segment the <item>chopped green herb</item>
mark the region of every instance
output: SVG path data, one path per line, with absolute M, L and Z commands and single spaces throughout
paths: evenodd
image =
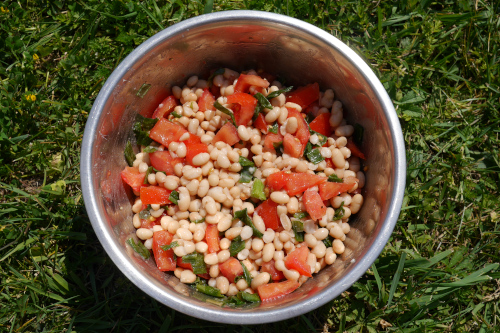
M 241 236 L 238 236 L 232 240 L 229 248 L 230 254 L 230 256 L 234 257 L 236 255 L 241 251 L 245 249 L 245 243 L 241 238 Z
M 170 200 L 173 204 L 177 205 L 178 203 L 179 197 L 179 193 L 177 191 L 174 190 L 170 193 L 169 198 L 169 202 Z
M 207 273 L 205 261 L 204 263 L 204 255 L 200 253 L 194 252 L 195 253 L 188 254 L 182 257 L 182 262 L 191 264 L 193 271 L 194 274 L 203 274 Z
M 314 146 L 321 147 L 327 142 L 328 139 L 329 138 L 324 135 L 320 133 L 313 130 L 309 129 L 310 134 L 313 135 L 317 135 L 319 140 L 317 144 Z
M 161 246 L 160 248 L 165 251 L 170 250 L 174 248 L 179 246 L 178 242 L 177 241 L 173 241 L 173 242 L 170 243 L 172 244 Z
M 277 157 L 278 156 L 282 156 L 284 152 L 283 143 L 282 141 L 278 142 L 273 142 L 273 146 L 276 152 Z
M 148 168 L 146 172 L 143 184 L 148 184 L 148 177 L 151 172 L 153 172 L 153 167 L 151 166 L 149 167 Z
M 144 154 L 145 153 L 152 153 L 158 151 L 158 148 L 153 146 L 149 146 L 143 149 Z
M 314 148 L 313 150 L 313 146 L 309 142 L 306 146 L 304 153 L 304 155 L 311 163 L 316 164 L 317 164 L 324 160 L 324 158 L 321 154 L 320 150 L 318 148 Z
M 250 286 L 252 281 L 252 277 L 246 266 L 240 261 L 240 263 L 243 269 L 243 274 L 244 278 L 247 283 L 248 286 Z
M 288 92 L 292 90 L 293 88 L 293 86 L 289 86 L 289 87 L 269 93 L 267 97 L 267 99 L 271 99 L 279 96 L 280 94 Z
M 352 136 L 353 140 L 355 144 L 360 145 L 362 144 L 364 134 L 364 130 L 363 126 L 359 124 L 355 124 L 354 127 L 354 132 Z
M 130 141 L 127 141 L 126 146 L 124 152 L 124 156 L 126 161 L 130 168 L 131 167 L 132 167 L 135 160 L 135 155 L 133 151 L 132 145 Z
M 231 120 L 234 126 L 237 127 L 235 119 L 233 112 L 229 109 L 220 104 L 218 101 L 215 101 L 213 105 L 214 105 L 215 108 L 224 113 L 230 116 L 231 118 Z
M 151 84 L 144 83 L 140 88 L 137 93 L 136 95 L 141 98 L 145 98 L 144 97 L 147 93 L 151 87 Z
M 190 221 L 196 224 L 202 223 L 205 222 L 205 218 L 202 218 L 198 220 L 197 220 Z
M 262 238 L 263 234 L 255 227 L 252 220 L 247 213 L 247 209 L 245 207 L 245 209 L 235 212 L 234 215 L 235 219 L 239 219 L 244 223 L 249 226 L 253 229 L 253 235 L 257 237 Z
M 258 102 L 262 108 L 272 109 L 273 107 L 271 103 L 269 101 L 262 93 L 258 92 L 253 96 L 258 100 Z
M 270 127 L 269 127 L 268 131 L 272 133 L 277 134 L 279 129 L 279 125 L 277 122 L 275 123 Z
M 130 239 L 127 239 L 126 243 L 131 246 L 134 251 L 140 255 L 145 259 L 148 259 L 150 256 L 150 251 L 144 246 L 142 242 L 139 241 L 137 244 L 133 238 L 128 238 Z
M 237 294 L 241 296 L 241 298 L 247 302 L 256 303 L 261 302 L 261 300 L 258 294 L 257 293 L 251 294 L 247 292 L 241 291 Z
M 293 215 L 294 218 L 299 219 L 303 219 L 309 217 L 309 214 L 306 212 L 298 212 Z
M 149 219 L 150 215 L 151 216 L 150 212 L 151 208 L 151 205 L 147 205 L 147 207 L 139 213 L 139 218 L 142 219 Z
M 245 304 L 245 301 L 239 297 L 238 298 L 238 294 L 228 298 L 224 301 L 224 305 L 232 307 L 237 307 L 241 306 Z M 236 280 L 235 281 L 236 283 Z
M 205 284 L 196 284 L 196 289 L 200 292 L 207 295 L 215 297 L 222 298 L 224 297 L 219 289 Z
M 259 303 L 262 301 L 257 293 L 253 294 L 248 293 L 243 291 L 240 291 L 235 295 L 226 299 L 224 302 L 224 305 L 235 307 L 241 306 L 246 304 L 249 303 Z
M 292 228 L 294 232 L 295 236 L 295 240 L 298 242 L 303 242 L 304 240 L 304 229 L 303 222 L 302 222 L 298 220 L 292 220 Z
M 315 118 L 314 114 L 311 112 L 309 113 L 308 113 L 306 117 L 305 118 L 305 119 L 308 124 L 314 120 Z
M 207 81 L 208 85 L 208 87 L 212 87 L 213 83 L 213 79 L 218 75 L 223 75 L 225 72 L 225 68 L 219 68 L 219 69 L 213 72 L 209 77 Z
M 329 234 L 324 240 L 323 238 L 323 242 L 326 247 L 327 248 L 332 246 L 333 239 Z
M 253 174 L 255 173 L 256 169 L 255 165 L 253 162 L 246 158 L 240 155 L 239 159 L 239 163 L 242 167 L 241 171 L 240 172 L 240 178 L 238 182 L 241 183 L 246 183 L 250 182 L 253 178 Z
M 174 111 L 170 113 L 172 114 L 171 115 L 176 118 L 180 118 L 183 117 L 176 112 Z
M 262 181 L 260 179 L 256 178 L 253 183 L 251 193 L 251 197 L 258 199 L 263 201 L 267 199 L 264 190 L 264 185 Z
M 335 210 L 335 213 L 333 219 L 335 221 L 341 219 L 344 215 L 345 211 L 343 207 L 344 205 L 344 203 L 343 200 L 339 208 Z
M 136 120 L 133 126 L 133 131 L 136 137 L 136 140 L 139 145 L 147 146 L 153 141 L 149 137 L 149 131 L 154 127 L 158 120 L 159 119 L 153 119 L 144 117 L 137 113 Z
M 328 179 L 329 182 L 343 183 L 343 180 L 339 178 L 336 174 L 333 174 L 329 176 Z

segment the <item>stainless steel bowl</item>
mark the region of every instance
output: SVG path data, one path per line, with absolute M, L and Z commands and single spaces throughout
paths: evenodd
M 382 251 L 394 228 L 401 208 L 405 183 L 406 165 L 403 135 L 396 113 L 389 97 L 374 73 L 356 53 L 336 38 L 315 26 L 283 15 L 252 11 L 228 11 L 199 16 L 174 25 L 150 38 L 124 59 L 108 79 L 96 99 L 86 124 L 81 155 L 81 181 L 87 211 L 98 238 L 113 261 L 132 282 L 150 296 L 169 307 L 192 316 L 215 322 L 237 324 L 252 324 L 279 321 L 308 312 L 335 298 L 349 287 L 367 270 Z M 324 269 L 293 293 L 276 301 L 252 308 L 230 309 L 204 302 L 200 295 L 181 283 L 175 276 L 158 271 L 152 258 L 145 262 L 125 242 L 135 231 L 132 222 L 131 197 L 120 178 L 120 172 L 126 165 L 123 153 L 136 113 L 151 114 L 171 85 L 184 84 L 190 75 L 208 76 L 210 70 L 225 67 L 237 70 L 260 69 L 278 75 L 286 80 L 287 85 L 299 86 L 317 81 L 322 89 L 332 88 L 336 96 L 344 105 L 345 114 L 350 124 L 359 123 L 365 128 L 362 150 L 366 153 L 366 183 L 363 193 L 365 201 L 361 211 L 351 219 L 351 230 L 345 241 L 346 250 L 333 265 Z M 144 97 L 137 96 L 138 91 L 144 84 L 151 85 Z

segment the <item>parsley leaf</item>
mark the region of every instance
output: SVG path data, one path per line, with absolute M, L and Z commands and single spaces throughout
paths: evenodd
M 319 149 L 313 149 L 313 145 L 309 142 L 308 142 L 304 151 L 304 157 L 312 163 L 315 164 L 317 164 L 324 160 L 324 158 L 321 154 Z
M 170 113 L 172 114 L 171 115 L 176 118 L 181 118 L 182 116 L 176 112 L 174 111 Z
M 202 218 L 198 220 L 192 220 L 194 221 L 189 220 L 192 222 L 196 224 L 197 224 L 205 222 L 205 218 Z
M 253 235 L 262 239 L 263 235 L 255 226 L 252 220 L 247 213 L 247 209 L 245 207 L 245 209 L 235 212 L 234 215 L 235 219 L 239 219 L 244 223 L 249 226 L 253 229 Z
M 132 167 L 135 160 L 135 155 L 133 151 L 132 145 L 130 141 L 127 141 L 124 152 L 124 156 L 126 161 L 130 168 L 131 167 Z
M 170 250 L 174 248 L 179 246 L 178 242 L 177 241 L 173 241 L 173 242 L 170 243 L 172 244 L 161 246 L 160 247 L 161 249 L 165 251 Z
M 269 102 L 268 98 L 265 97 L 262 93 L 258 92 L 253 96 L 258 100 L 258 102 L 262 107 L 263 108 L 272 109 L 273 107 L 271 103 Z
M 293 215 L 294 218 L 299 219 L 303 219 L 310 216 L 309 215 L 307 212 L 298 212 Z
M 279 90 L 272 92 L 267 95 L 267 99 L 271 99 L 279 96 L 280 94 L 288 92 L 292 90 L 293 88 L 293 86 L 289 86 L 289 87 Z
M 324 239 L 323 238 L 323 242 L 326 247 L 326 248 L 331 247 L 332 247 L 333 237 L 329 235 Z
M 277 134 L 279 129 L 279 125 L 277 122 L 275 123 L 270 127 L 268 131 L 272 133 Z
M 207 295 L 215 297 L 222 298 L 224 297 L 219 289 L 205 284 L 196 284 L 196 289 L 200 292 Z
M 344 203 L 343 200 L 339 208 L 335 210 L 335 215 L 334 213 L 333 220 L 335 221 L 341 219 L 344 215 L 345 211 L 343 207 L 344 205 Z
M 193 252 L 182 257 L 182 262 L 191 264 L 193 271 L 194 274 L 203 274 L 207 273 L 206 266 L 204 260 L 204 255 L 196 252 Z
M 328 177 L 328 181 L 330 182 L 343 183 L 343 180 L 339 178 L 336 174 L 332 174 Z
M 229 248 L 230 254 L 230 256 L 234 257 L 236 255 L 241 251 L 245 249 L 245 243 L 241 238 L 241 236 L 238 236 L 232 240 Z
M 260 179 L 256 178 L 253 183 L 251 193 L 251 197 L 258 199 L 263 201 L 267 199 L 264 190 L 264 185 L 262 181 Z
M 282 156 L 284 152 L 283 141 L 279 141 L 281 142 L 273 142 L 273 146 L 276 152 L 277 157 L 278 156 Z
M 127 239 L 126 243 L 131 246 L 134 251 L 140 255 L 145 259 L 148 259 L 150 256 L 150 251 L 145 247 L 143 243 L 139 241 L 137 244 L 133 238 L 128 238 L 130 239 Z
M 241 171 L 240 172 L 240 178 L 238 182 L 241 183 L 248 183 L 253 179 L 253 175 L 257 169 L 254 163 L 248 159 L 240 155 L 239 159 L 239 163 L 242 167 Z
M 153 119 L 144 117 L 138 113 L 136 116 L 136 121 L 133 126 L 133 131 L 136 137 L 137 142 L 139 145 L 148 146 L 152 141 L 149 136 L 149 132 L 157 123 L 158 119 Z
M 214 105 L 214 107 L 225 114 L 229 115 L 234 126 L 237 127 L 235 119 L 234 114 L 231 110 L 225 107 L 217 101 L 215 101 L 213 105 Z
M 152 153 L 158 151 L 158 148 L 153 146 L 148 146 L 142 150 L 144 151 L 142 152 L 147 153 Z
M 150 213 L 151 205 L 147 205 L 147 207 L 139 213 L 139 218 L 142 219 L 148 219 L 151 215 Z
M 148 168 L 146 172 L 143 184 L 148 184 L 148 177 L 151 172 L 153 172 L 153 167 L 151 166 L 149 167 Z
M 178 203 L 179 197 L 179 193 L 177 191 L 173 190 L 170 194 L 168 199 L 174 204 L 177 205 Z
M 299 242 L 303 242 L 304 240 L 304 229 L 303 222 L 302 222 L 298 220 L 292 220 L 292 228 L 294 232 L 296 241 Z
M 251 285 L 252 277 L 246 266 L 241 262 L 240 263 L 243 269 L 243 274 L 244 278 L 247 283 L 248 287 L 249 286 Z

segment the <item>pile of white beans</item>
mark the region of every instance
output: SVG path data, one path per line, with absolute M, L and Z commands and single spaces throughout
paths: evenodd
M 208 146 L 208 153 L 201 153 L 193 159 L 195 167 L 179 163 L 174 166 L 175 175 L 167 175 L 162 172 L 148 174 L 147 181 L 151 184 L 178 191 L 179 195 L 178 205 L 151 205 L 150 213 L 153 218 L 158 218 L 166 211 L 167 215 L 161 218 L 161 224 L 149 229 L 141 227 L 139 213 L 143 206 L 138 193 L 133 208 L 133 223 L 136 228 L 137 237 L 143 241 L 146 248 L 151 249 L 153 233 L 164 229 L 172 234 L 179 245 L 173 249 L 178 258 L 194 252 L 202 253 L 210 276 L 208 284 L 219 289 L 221 293 L 230 296 L 242 291 L 253 293 L 257 287 L 270 282 L 270 273 L 260 271 L 261 265 L 274 259 L 276 269 L 283 272 L 286 279 L 302 282 L 308 279 L 295 270 L 286 268 L 284 261 L 287 255 L 300 245 L 295 239 L 290 218 L 296 213 L 306 211 L 302 199 L 302 194 L 290 197 L 285 191 L 266 192 L 266 196 L 278 204 L 278 213 L 282 227 L 277 231 L 266 229 L 262 218 L 253 212 L 260 202 L 254 198 L 256 205 L 249 201 L 253 182 L 239 184 L 241 166 L 238 162 L 240 156 L 251 158 L 258 169 L 253 176 L 265 182 L 267 176 L 279 171 L 290 171 L 328 176 L 335 174 L 340 178 L 355 177 L 358 181 L 351 191 L 330 199 L 331 207 L 327 208 L 326 214 L 320 221 L 304 220 L 304 243 L 311 249 L 307 261 L 312 273 L 318 273 L 324 266 L 332 264 L 345 249 L 343 242 L 350 230 L 348 222 L 350 215 L 358 212 L 363 203 L 363 196 L 359 193 L 365 182 L 365 175 L 360 169 L 360 160 L 354 156 L 346 146 L 348 137 L 353 134 L 354 127 L 345 123 L 341 101 L 334 100 L 334 92 L 330 89 L 320 93 L 319 107 L 313 110 L 316 116 L 322 113 L 331 113 L 330 124 L 334 130 L 334 135 L 328 139 L 326 147 L 320 148 L 321 155 L 332 160 L 333 167 L 327 167 L 326 160 L 315 165 L 302 158 L 293 158 L 286 155 L 279 156 L 263 149 L 265 134 L 250 125 L 237 127 L 238 135 L 242 142 L 232 147 L 223 142 L 212 143 L 214 135 L 230 117 L 219 111 L 200 112 L 197 102 L 208 84 L 196 76 L 191 76 L 183 88 L 176 86 L 172 88 L 172 93 L 181 103 L 174 110 L 181 118 L 169 116 L 170 120 L 185 127 L 190 134 L 198 135 Z M 253 278 L 250 286 L 243 278 L 232 284 L 220 274 L 219 265 L 230 257 L 229 247 L 232 239 L 238 236 L 246 243 L 245 248 L 235 256 L 245 265 Z M 284 93 L 270 100 L 273 110 L 265 109 L 265 120 L 270 123 L 277 121 L 281 134 L 294 133 L 297 129 L 296 118 L 287 119 L 288 112 L 286 107 L 293 107 L 301 111 L 301 107 L 293 103 L 286 103 Z M 232 94 L 239 74 L 227 68 L 224 74 L 215 76 L 212 83 L 220 88 L 219 102 L 224 105 L 227 97 Z M 220 241 L 220 252 L 207 254 L 208 244 L 204 241 L 207 224 L 216 224 L 219 231 L 225 235 Z M 233 220 L 233 213 L 246 208 L 257 229 L 263 233 L 263 238 L 254 237 L 252 229 L 239 220 Z M 171 142 L 167 148 L 157 144 L 159 150 L 167 149 L 173 157 L 186 157 L 186 145 L 182 142 L 190 137 L 186 134 L 177 142 Z M 148 153 L 139 152 L 133 164 L 141 173 L 145 173 L 150 165 Z M 184 283 L 193 283 L 197 276 L 190 270 L 177 267 L 173 273 Z M 282 88 L 280 83 L 275 81 L 262 93 L 266 95 Z M 334 221 L 335 208 L 339 208 L 343 201 L 344 215 L 340 220 Z M 333 239 L 332 246 L 327 248 L 323 241 L 329 234 Z M 310 142 L 317 145 L 319 139 L 316 135 L 311 135 Z M 246 74 L 258 75 L 253 69 Z M 201 223 L 189 222 L 204 219 Z

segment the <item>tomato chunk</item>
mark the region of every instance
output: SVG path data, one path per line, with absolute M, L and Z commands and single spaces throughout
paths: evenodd
M 303 202 L 307 211 L 313 220 L 317 221 L 321 219 L 326 213 L 327 209 L 321 197 L 318 193 L 319 192 L 309 189 L 304 192 L 303 198 Z
M 269 301 L 286 295 L 293 292 L 300 286 L 299 282 L 290 280 L 285 280 L 287 281 L 270 283 L 262 285 L 257 288 L 257 291 L 262 301 Z
M 162 187 L 156 186 L 145 186 L 140 188 L 140 198 L 143 204 L 147 205 L 150 204 L 158 204 L 163 205 L 171 203 L 169 199 L 170 194 L 172 191 Z
M 236 127 L 232 124 L 233 123 L 227 122 L 217 133 L 213 139 L 212 143 L 215 143 L 219 141 L 222 141 L 232 146 L 240 141 Z
M 254 127 L 259 129 L 262 133 L 267 134 L 268 132 L 268 125 L 263 114 L 261 113 L 260 112 L 257 118 L 254 123 Z
M 193 162 L 193 158 L 197 155 L 201 153 L 207 153 L 208 151 L 208 147 L 206 144 L 202 143 L 195 143 L 197 144 L 192 144 L 186 145 L 187 148 L 186 161 L 188 164 L 194 166 Z
M 234 89 L 235 92 L 248 92 L 251 86 L 255 86 L 263 88 L 267 88 L 269 86 L 269 82 L 256 75 L 249 75 L 241 74 L 238 79 Z
M 239 260 L 233 257 L 230 257 L 229 259 L 224 262 L 219 264 L 220 273 L 228 279 L 230 283 L 234 283 L 234 279 L 238 276 L 243 275 L 243 269 Z
M 152 118 L 166 118 L 174 109 L 178 104 L 176 98 L 173 96 L 169 96 L 163 100 L 159 105 L 154 112 L 152 116 Z
M 298 123 L 298 127 L 296 132 L 294 135 L 301 143 L 302 145 L 302 149 L 301 154 L 302 156 L 306 146 L 309 141 L 310 136 L 309 127 L 307 123 L 303 117 L 301 113 L 299 113 L 296 109 L 292 108 L 287 108 L 288 112 L 288 116 L 287 118 L 293 117 L 297 118 Z
M 321 184 L 319 184 L 319 194 L 322 200 L 328 200 L 337 196 L 342 193 L 349 191 L 355 184 L 355 182 L 343 183 L 329 182 L 325 182 Z
M 277 206 L 279 205 L 270 199 L 267 199 L 258 206 L 254 211 L 263 219 L 266 229 L 270 228 L 274 230 L 278 229 L 281 224 L 279 218 L 277 211 Z
M 184 159 L 180 158 L 173 158 L 168 151 L 157 151 L 149 154 L 151 165 L 156 169 L 160 171 L 164 172 L 168 175 L 174 175 L 174 166 L 179 163 L 182 163 Z
M 357 146 L 352 140 L 350 137 L 347 142 L 346 147 L 350 150 L 352 155 L 359 157 L 357 158 L 365 159 L 365 156 Z
M 311 130 L 315 131 L 328 137 L 332 136 L 332 129 L 329 122 L 330 117 L 331 113 L 323 113 L 318 116 L 312 121 L 309 124 Z
M 220 250 L 219 241 L 219 232 L 217 228 L 217 225 L 213 224 L 207 224 L 207 226 L 205 234 L 205 240 L 208 246 L 208 248 L 207 252 L 210 253 L 218 252 Z
M 274 143 L 278 143 L 283 141 L 283 136 L 279 132 L 279 130 L 277 134 L 272 133 L 268 133 L 265 137 L 264 146 L 264 148 L 268 150 L 268 151 L 275 152 Z
M 236 122 L 238 126 L 242 125 L 247 126 L 248 123 L 252 118 L 254 114 L 254 110 L 258 102 L 256 98 L 246 93 L 241 93 L 235 92 L 235 93 L 227 97 L 227 104 L 237 104 L 241 107 L 235 109 L 234 114 Z
M 303 87 L 299 87 L 299 88 L 293 91 L 286 94 L 286 101 L 289 102 L 295 103 L 299 105 L 304 109 L 311 104 L 319 99 L 320 95 L 318 83 L 314 83 Z
M 274 173 L 270 175 L 266 178 L 266 183 L 269 188 L 274 191 L 278 191 L 282 189 L 286 186 L 286 182 L 290 173 L 286 173 L 285 171 L 280 171 Z
M 307 277 L 312 277 L 311 271 L 311 267 L 307 263 L 307 258 L 310 252 L 308 246 L 301 246 L 296 248 L 290 253 L 289 253 L 285 259 L 285 265 L 287 269 L 293 269 L 297 271 L 302 275 L 309 276 Z
M 309 188 L 320 184 L 326 181 L 326 177 L 305 173 L 291 173 L 287 178 L 285 186 L 285 189 L 290 196 L 299 194 L 303 192 Z
M 161 118 L 150 131 L 150 138 L 166 147 L 172 142 L 179 140 L 184 133 L 188 133 L 186 129 L 180 125 L 171 122 L 164 118 Z
M 267 272 L 270 274 L 273 281 L 279 281 L 284 279 L 285 277 L 282 271 L 279 271 L 279 270 L 275 268 L 275 263 L 274 259 L 272 259 L 268 262 L 263 262 L 261 267 L 261 271 L 263 272 Z
M 288 133 L 284 136 L 283 142 L 283 146 L 284 152 L 292 157 L 298 158 L 303 155 L 302 154 L 302 145 L 300 141 L 292 135 Z
M 198 101 L 199 111 L 204 112 L 208 110 L 214 110 L 215 112 L 214 102 L 216 101 L 214 96 L 212 94 L 208 89 L 209 88 L 205 88 L 203 93 Z
M 120 173 L 121 177 L 125 183 L 127 183 L 134 191 L 139 192 L 144 182 L 145 174 L 139 172 L 137 168 L 133 167 L 127 167 Z
M 176 262 L 174 258 L 174 253 L 172 249 L 165 251 L 160 247 L 166 245 L 170 245 L 173 239 L 173 235 L 167 231 L 163 230 L 164 231 L 158 231 L 153 233 L 153 240 L 152 247 L 153 253 L 157 266 L 160 271 L 174 271 L 176 267 Z

